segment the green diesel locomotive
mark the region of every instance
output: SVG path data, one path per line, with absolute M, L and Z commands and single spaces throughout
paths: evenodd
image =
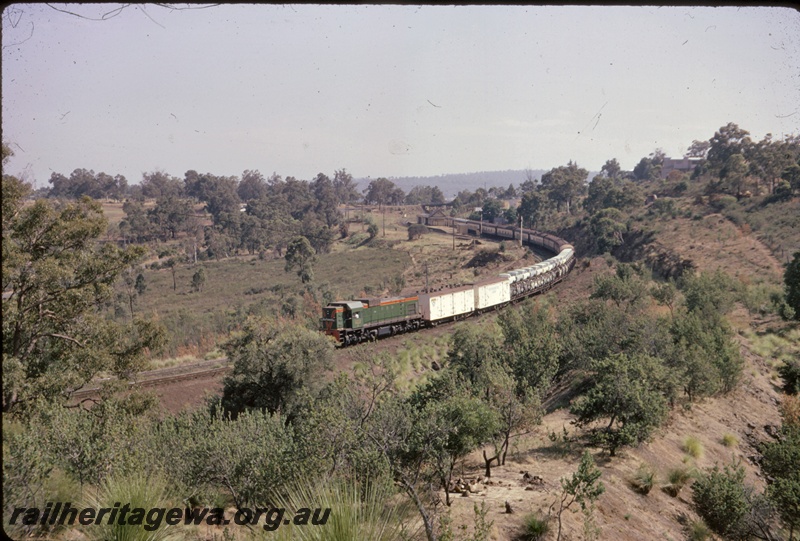
M 351 345 L 356 343 L 375 340 L 381 337 L 419 329 L 422 325 L 422 316 L 417 295 L 407 297 L 377 298 L 334 302 L 323 308 L 322 330 L 344 345 Z

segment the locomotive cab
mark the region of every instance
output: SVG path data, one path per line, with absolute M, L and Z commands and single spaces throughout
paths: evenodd
M 321 321 L 322 330 L 327 334 L 333 336 L 338 340 L 341 340 L 342 331 L 346 329 L 358 329 L 362 328 L 363 324 L 362 312 L 364 307 L 362 303 L 357 301 L 348 301 L 344 302 L 331 303 L 323 309 L 323 317 Z

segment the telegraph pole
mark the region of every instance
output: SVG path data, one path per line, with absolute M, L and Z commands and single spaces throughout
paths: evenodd
M 524 216 L 520 215 L 520 247 L 524 246 L 523 245 L 523 217 Z

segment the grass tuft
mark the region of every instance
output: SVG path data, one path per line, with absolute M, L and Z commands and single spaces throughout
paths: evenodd
M 279 498 L 279 506 L 287 509 L 287 513 L 308 506 L 309 502 L 314 502 L 315 507 L 331 509 L 330 513 L 324 526 L 308 527 L 280 526 L 272 535 L 266 532 L 259 534 L 261 539 L 297 539 L 303 541 L 347 541 L 365 539 L 380 541 L 392 541 L 404 539 L 404 528 L 408 527 L 406 518 L 411 514 L 410 505 L 401 498 L 397 498 L 396 491 L 390 483 L 373 482 L 366 485 L 351 481 L 329 479 L 324 482 L 308 484 L 298 483 L 291 489 L 287 497 Z
M 689 526 L 689 537 L 690 541 L 704 541 L 708 539 L 711 535 L 711 531 L 705 523 L 701 521 L 693 521 Z
M 703 454 L 703 447 L 701 442 L 697 438 L 693 436 L 689 436 L 684 440 L 683 447 L 684 451 L 695 459 L 699 459 Z
M 656 474 L 652 467 L 646 463 L 642 463 L 637 470 L 631 482 L 632 485 L 637 492 L 646 495 L 651 491 L 656 479 Z
M 679 467 L 673 468 L 669 471 L 667 476 L 668 484 L 663 487 L 664 491 L 673 497 L 677 497 L 682 489 L 694 476 L 693 471 L 680 465 Z
M 733 434 L 727 433 L 723 436 L 722 440 L 722 444 L 726 447 L 736 447 L 738 444 L 738 439 Z
M 541 539 L 549 532 L 550 528 L 549 523 L 546 518 L 540 518 L 535 514 L 532 513 L 527 515 L 523 519 L 523 530 L 518 539 L 522 541 L 536 541 Z
M 104 507 L 112 508 L 117 502 L 125 502 L 132 509 L 138 508 L 147 509 L 170 507 L 171 498 L 166 481 L 157 476 L 148 476 L 140 474 L 130 474 L 132 475 L 110 478 L 103 482 L 95 495 L 88 498 L 88 506 L 97 509 Z M 152 528 L 152 524 L 133 525 L 127 524 L 96 524 L 83 530 L 87 537 L 95 541 L 106 541 L 112 539 L 116 541 L 167 541 L 182 538 L 177 532 L 175 528 L 166 524 L 162 521 L 159 527 L 153 531 L 144 528 Z

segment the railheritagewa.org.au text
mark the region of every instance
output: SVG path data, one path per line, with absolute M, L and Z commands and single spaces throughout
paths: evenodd
M 141 526 L 148 531 L 155 531 L 163 525 L 176 526 L 180 524 L 191 525 L 227 525 L 231 524 L 255 526 L 261 524 L 264 530 L 273 531 L 283 525 L 308 526 L 306 525 L 321 526 L 326 524 L 330 516 L 331 508 L 299 508 L 292 513 L 283 508 L 273 507 L 238 508 L 231 518 L 227 518 L 223 508 L 176 508 L 156 507 L 147 509 L 117 502 L 111 507 L 92 508 L 94 507 L 79 508 L 72 506 L 71 502 L 48 502 L 43 509 L 35 507 L 14 507 L 9 521 L 11 525 L 31 526 L 38 525 L 122 525 Z

